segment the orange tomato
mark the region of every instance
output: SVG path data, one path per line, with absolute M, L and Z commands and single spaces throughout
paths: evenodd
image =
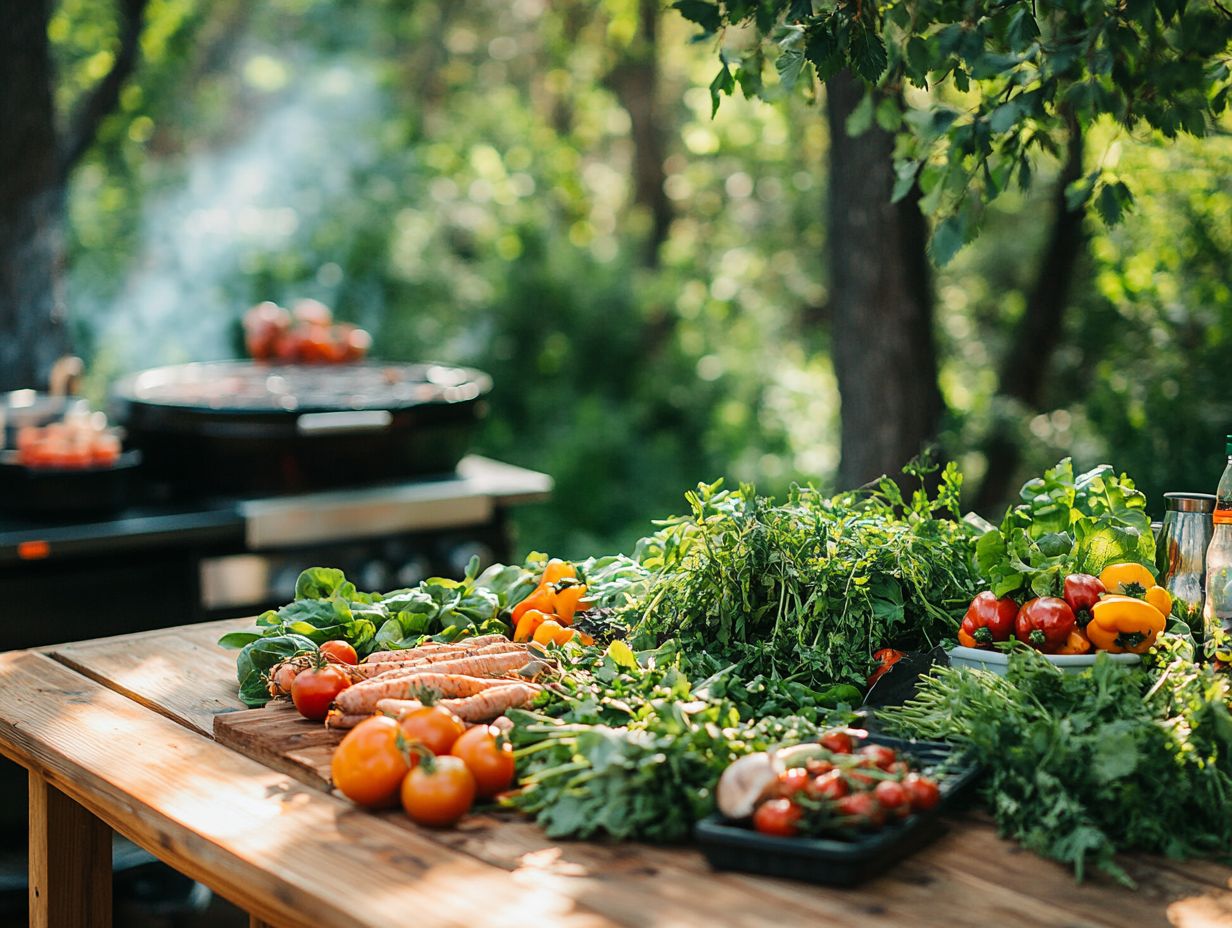
M 475 779 L 477 794 L 483 798 L 489 798 L 508 789 L 512 784 L 515 772 L 515 764 L 512 745 L 508 740 L 500 736 L 500 730 L 492 726 L 478 725 L 471 728 L 458 739 L 451 750 L 451 754 L 464 762 Z
M 460 757 L 444 756 L 426 760 L 407 773 L 401 784 L 400 794 L 403 807 L 409 817 L 417 823 L 434 827 L 445 827 L 455 823 L 471 809 L 476 791 L 476 783 L 473 775 Z
M 446 708 L 438 706 L 425 706 L 402 715 L 398 720 L 398 724 L 405 738 L 411 741 L 418 742 L 437 755 L 447 755 L 455 742 L 466 730 L 465 724 Z
M 375 716 L 361 722 L 346 735 L 335 750 L 331 763 L 331 774 L 334 786 L 350 799 L 360 805 L 368 807 L 378 807 L 392 804 L 409 769 L 408 760 L 398 746 L 399 726 L 393 719 L 385 716 Z

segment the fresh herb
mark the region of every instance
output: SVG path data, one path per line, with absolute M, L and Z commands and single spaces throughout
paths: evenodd
M 1075 478 L 1071 459 L 1065 458 L 1041 477 L 1027 482 L 1020 491 L 1021 503 L 1008 511 L 999 529 L 983 534 L 976 545 L 976 564 L 997 597 L 1019 594 L 1026 596 L 1060 596 L 1065 576 L 1075 573 L 1098 575 L 1106 565 L 1118 562 L 1136 562 L 1154 568 L 1154 541 L 1144 495 L 1124 473 L 1119 478 L 1110 465 L 1102 465 Z
M 737 706 L 724 698 L 704 698 L 690 683 L 670 649 L 636 655 L 622 642 L 614 642 L 598 660 L 570 669 L 533 710 L 511 710 L 508 714 L 515 724 L 511 735 L 518 759 L 521 789 L 508 800 L 510 805 L 533 816 L 551 838 L 607 836 L 669 843 L 686 839 L 694 822 L 714 810 L 714 788 L 722 771 L 734 758 L 782 742 L 817 737 L 818 725 L 801 717 L 744 721 Z
M 692 513 L 663 523 L 663 530 L 639 544 L 637 557 L 654 575 L 641 603 L 637 630 L 677 639 L 687 656 L 707 654 L 737 668 L 738 677 L 793 681 L 817 692 L 838 684 L 862 687 L 876 663 L 872 652 L 884 647 L 926 651 L 954 632 L 955 621 L 978 588 L 972 562 L 973 532 L 957 519 L 961 477 L 952 463 L 943 470 L 936 499 L 920 488 L 906 499 L 894 481 L 884 478 L 871 487 L 827 498 L 813 488 L 794 488 L 785 503 L 777 505 L 746 486 L 736 493 L 707 484 L 686 495 Z M 925 469 L 916 466 L 908 472 L 921 477 Z
M 1170 856 L 1232 858 L 1232 819 L 1225 813 L 1232 805 L 1232 689 L 1228 677 L 1191 661 L 1192 647 L 1182 642 L 1172 651 L 1165 645 L 1160 667 L 1153 671 L 1116 664 L 1101 655 L 1089 671 L 1066 675 L 1036 652 L 1023 648 L 1012 653 L 1006 678 L 977 670 L 946 668 L 921 681 L 916 698 L 901 707 L 880 710 L 879 717 L 889 730 L 919 738 L 951 740 L 966 748 L 988 772 L 983 792 L 1001 831 L 1032 851 L 1072 866 L 1079 880 L 1091 864 L 1129 886 L 1133 882 L 1115 860 L 1116 852 L 1134 850 Z

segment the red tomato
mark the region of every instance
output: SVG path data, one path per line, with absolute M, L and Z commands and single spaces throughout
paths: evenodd
M 331 640 L 322 644 L 319 649 L 326 659 L 334 663 L 345 664 L 353 666 L 358 665 L 358 656 L 352 645 L 343 640 Z
M 426 706 L 401 716 L 398 721 L 406 738 L 420 743 L 435 755 L 448 755 L 454 744 L 466 730 L 465 724 L 447 709 L 439 706 Z
M 849 754 L 853 752 L 854 746 L 853 732 L 849 729 L 835 729 L 822 735 L 818 742 L 825 748 L 833 753 L 842 754 Z
M 938 784 L 932 779 L 916 774 L 909 774 L 904 781 L 904 786 L 908 794 L 912 808 L 917 811 L 926 811 L 936 808 L 941 798 Z
M 350 685 L 350 680 L 343 671 L 333 666 L 326 665 L 320 668 L 310 668 L 297 674 L 291 686 L 291 696 L 296 709 L 306 718 L 318 721 L 324 719 L 332 702 L 341 691 Z
M 502 736 L 500 730 L 491 726 L 478 725 L 469 729 L 456 740 L 451 749 L 450 753 L 464 762 L 474 777 L 478 796 L 482 798 L 490 798 L 510 788 L 514 780 L 515 766 L 512 744 Z
M 911 804 L 909 794 L 903 785 L 894 781 L 886 780 L 877 784 L 872 793 L 873 797 L 882 805 L 890 816 L 900 818 L 906 818 L 911 813 Z
M 837 800 L 849 794 L 849 787 L 841 771 L 835 769 L 819 775 L 812 780 L 806 788 L 806 792 L 811 798 L 818 799 Z
M 881 745 L 871 744 L 861 748 L 858 753 L 864 758 L 868 758 L 879 768 L 887 771 L 898 759 L 897 753 L 891 748 Z
M 755 830 L 763 834 L 787 837 L 795 836 L 798 832 L 798 823 L 803 813 L 799 806 L 784 797 L 763 802 L 755 811 L 753 821 Z
M 807 787 L 812 779 L 805 768 L 792 768 L 781 773 L 778 778 L 777 790 L 779 795 L 786 798 L 790 798 Z
M 856 827 L 876 829 L 881 828 L 885 823 L 886 814 L 884 809 L 871 793 L 863 792 L 842 797 L 837 801 L 836 808 L 838 814 L 850 820 L 850 824 Z
M 400 790 L 402 805 L 408 816 L 417 823 L 434 827 L 444 827 L 454 824 L 471 809 L 476 793 L 475 779 L 465 763 L 459 758 L 447 755 L 417 764 L 405 777 Z

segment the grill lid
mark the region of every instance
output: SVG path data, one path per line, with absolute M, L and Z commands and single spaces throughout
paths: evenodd
M 356 410 L 396 410 L 425 405 L 448 405 L 473 402 L 491 390 L 491 380 L 486 374 L 472 369 L 433 364 L 399 364 L 285 365 L 243 361 L 218 361 L 155 368 L 125 378 L 116 385 L 115 394 L 122 402 L 214 414 L 291 414 Z

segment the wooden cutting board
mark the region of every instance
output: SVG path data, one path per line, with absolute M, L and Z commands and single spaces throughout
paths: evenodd
M 321 722 L 314 722 L 303 718 L 288 701 L 276 701 L 264 708 L 236 711 L 214 716 L 213 733 L 216 741 L 310 786 L 326 790 L 331 789 L 330 764 L 334 748 L 342 739 L 344 732 L 326 729 Z

